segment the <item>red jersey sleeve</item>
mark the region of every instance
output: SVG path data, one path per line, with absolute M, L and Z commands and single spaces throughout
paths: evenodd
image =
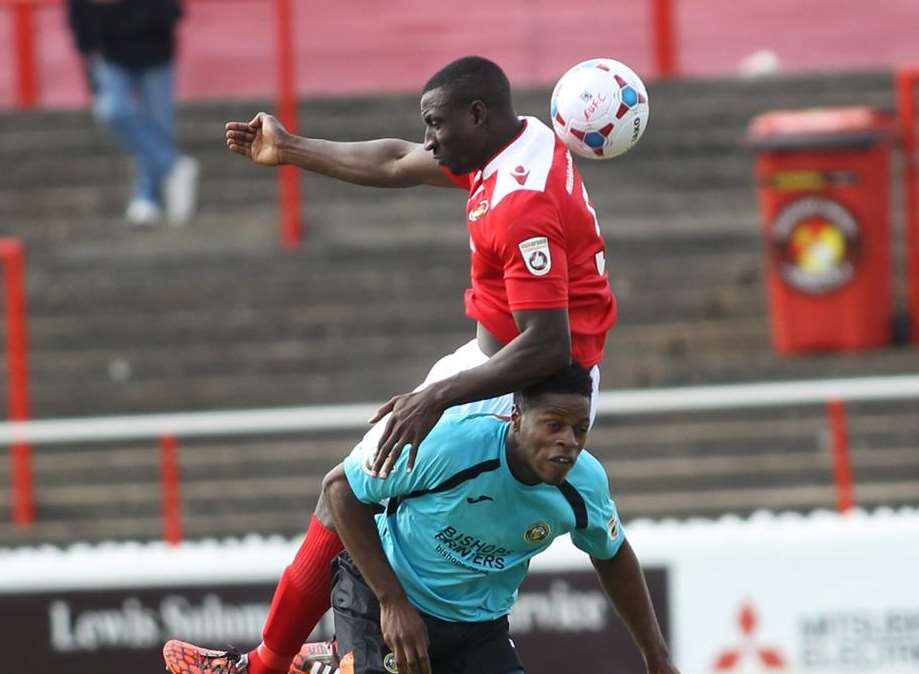
M 463 188 L 469 191 L 471 187 L 472 173 L 462 174 L 455 174 L 450 169 L 445 166 L 440 166 L 441 171 L 453 182 L 458 186 Z
M 508 208 L 506 213 L 502 213 L 501 224 L 496 233 L 498 250 L 502 258 L 505 288 L 510 309 L 543 309 L 567 307 L 569 294 L 566 240 L 560 217 L 553 203 L 544 197 L 531 192 L 512 195 L 500 206 Z

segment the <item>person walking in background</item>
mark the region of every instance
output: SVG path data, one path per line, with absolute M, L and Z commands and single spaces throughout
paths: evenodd
M 195 159 L 182 154 L 176 144 L 174 127 L 175 31 L 182 12 L 179 0 L 68 0 L 69 23 L 73 31 L 77 48 L 83 57 L 93 97 L 94 113 L 98 121 L 111 129 L 132 156 L 135 164 L 135 184 L 126 212 L 126 221 L 131 225 L 139 226 L 155 224 L 165 215 L 170 223 L 178 225 L 187 224 L 195 211 L 199 165 Z

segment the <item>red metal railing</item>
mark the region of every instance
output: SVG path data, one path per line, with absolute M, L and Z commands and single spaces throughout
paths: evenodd
M 837 510 L 842 513 L 847 512 L 855 506 L 853 479 L 849 454 L 849 447 L 846 410 L 842 400 L 833 400 L 828 402 L 827 407 L 833 465 L 833 474 L 836 493 L 836 500 Z
M 664 79 L 674 77 L 677 72 L 675 21 L 672 4 L 672 0 L 651 0 L 651 22 L 653 34 L 653 50 L 655 70 L 657 76 Z
M 10 13 L 13 24 L 13 39 L 11 43 L 13 51 L 11 62 L 17 64 L 16 73 L 16 103 L 22 107 L 31 107 L 37 103 L 38 95 L 38 79 L 37 75 L 33 3 L 29 0 L 5 0 L 11 4 Z
M 904 155 L 903 188 L 906 215 L 905 230 L 906 260 L 909 291 L 909 304 L 911 319 L 912 341 L 919 342 L 919 177 L 917 149 L 915 92 L 919 77 L 919 66 L 898 69 L 896 77 L 897 108 L 901 139 Z
M 278 33 L 278 54 L 277 58 L 278 72 L 278 111 L 281 122 L 294 134 L 297 130 L 297 107 L 296 94 L 295 57 L 293 45 L 293 22 L 291 0 L 276 0 L 276 22 Z M 302 241 L 302 233 L 298 169 L 290 164 L 279 168 L 279 186 L 282 239 L 283 245 L 289 249 L 296 249 Z
M 28 388 L 26 313 L 24 286 L 24 255 L 20 241 L 13 239 L 0 239 L 0 262 L 3 266 L 6 322 L 6 343 L 8 415 L 11 421 L 26 421 L 30 415 Z M 35 518 L 31 464 L 31 450 L 29 444 L 24 442 L 13 442 L 10 453 L 11 469 L 12 521 L 19 526 L 28 526 Z
M 182 525 L 180 485 L 180 473 L 178 457 L 178 444 L 174 435 L 164 434 L 160 439 L 160 462 L 161 506 L 163 533 L 163 539 L 170 544 L 176 545 L 182 541 Z

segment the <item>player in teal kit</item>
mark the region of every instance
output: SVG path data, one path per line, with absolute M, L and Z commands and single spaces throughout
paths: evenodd
M 625 537 L 602 465 L 584 447 L 589 426 L 591 378 L 577 363 L 517 394 L 511 419 L 488 415 L 446 415 L 419 447 L 423 458 L 412 471 L 394 470 L 386 481 L 373 476 L 369 463 L 374 449 L 358 446 L 339 469 L 328 476 L 325 484 L 336 528 L 349 552 L 336 559 L 332 597 L 339 649 L 357 674 L 416 674 L 510 674 L 523 671 L 509 637 L 507 618 L 532 557 L 546 549 L 556 537 L 570 533 L 574 544 L 590 556 L 604 588 L 639 646 L 651 674 L 675 674 L 636 558 Z M 386 513 L 374 515 L 374 504 L 389 498 Z M 571 671 L 596 671 L 589 667 Z

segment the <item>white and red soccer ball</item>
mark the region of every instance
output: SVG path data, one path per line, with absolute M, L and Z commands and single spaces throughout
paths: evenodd
M 555 132 L 574 154 L 591 159 L 608 159 L 621 155 L 635 145 L 645 130 L 649 115 L 649 101 L 645 86 L 636 73 L 619 61 L 605 58 L 595 58 L 576 64 L 560 78 L 553 91 L 550 102 L 550 112 Z

